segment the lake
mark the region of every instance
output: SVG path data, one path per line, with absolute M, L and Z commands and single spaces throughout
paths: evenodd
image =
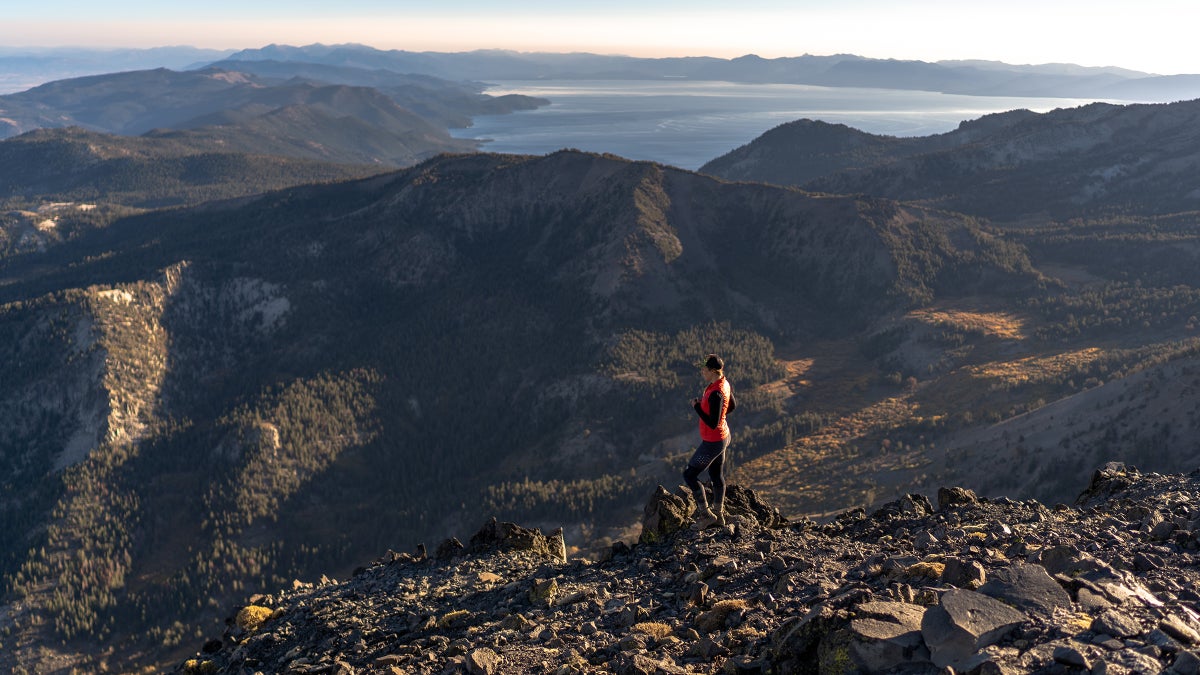
M 455 137 L 487 139 L 483 151 L 543 155 L 566 147 L 595 152 L 608 152 L 632 159 L 647 160 L 693 169 L 748 142 L 777 125 L 802 118 L 840 123 L 872 133 L 899 136 L 919 136 L 947 132 L 962 122 L 995 112 L 1024 108 L 1040 112 L 1090 103 L 1086 99 L 965 96 L 921 91 L 696 81 L 497 81 L 485 92 L 492 95 L 523 94 L 550 99 L 551 105 L 532 111 L 476 117 L 472 128 L 454 130 Z

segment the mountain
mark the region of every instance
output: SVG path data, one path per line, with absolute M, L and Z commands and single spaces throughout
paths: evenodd
M 959 94 L 1001 96 L 1106 98 L 1119 92 L 1150 102 L 1175 100 L 1191 85 L 1184 79 L 1167 89 L 1157 76 L 1119 68 L 1089 68 L 1069 64 L 1015 65 L 982 61 L 945 61 L 936 63 L 867 58 L 843 54 L 827 56 L 808 55 L 767 59 L 752 54 L 732 59 L 702 57 L 653 59 L 580 53 L 562 54 L 485 50 L 457 53 L 387 51 L 356 44 L 332 45 L 315 44 L 301 47 L 277 45 L 239 51 L 229 58 L 240 62 L 256 60 L 315 63 L 332 66 L 426 74 L 453 80 L 602 79 L 648 79 L 681 78 L 738 82 L 803 84 L 840 87 L 875 87 L 923 90 Z M 1200 89 L 1192 88 L 1190 98 L 1200 96 Z
M 737 364 L 747 450 L 754 436 L 764 448 L 812 418 L 761 386 L 784 376 L 767 335 L 852 335 L 879 313 L 962 292 L 1016 292 L 1037 286 L 1024 254 L 959 217 L 878 201 L 816 196 L 759 185 L 736 185 L 657 165 L 565 152 L 541 158 L 480 155 L 438 158 L 397 174 L 125 218 L 37 253 L 0 261 L 2 459 L 6 494 L 23 494 L 0 509 L 9 539 L 0 563 L 13 602 L 4 610 L 18 628 L 0 664 L 36 668 L 54 659 L 163 659 L 238 594 L 323 570 L 343 569 L 373 550 L 457 529 L 487 510 L 561 521 L 572 535 L 614 536 L 630 515 L 627 497 L 676 467 L 680 433 L 690 438 L 694 423 L 679 405 L 693 389 L 695 352 L 713 347 Z
M 1131 101 L 1151 101 L 1170 102 L 1194 99 L 1200 91 L 1200 75 L 1173 75 L 1133 79 L 1111 85 L 1106 88 L 1106 98 Z
M 374 79 L 386 83 L 396 99 L 373 87 L 305 80 L 295 73 L 286 80 L 227 70 L 209 68 L 197 71 L 177 72 L 164 69 L 118 73 L 53 82 L 21 93 L 0 97 L 0 138 L 33 129 L 71 126 L 124 135 L 147 134 L 197 147 L 207 143 L 212 152 L 240 151 L 338 163 L 408 166 L 439 153 L 473 150 L 477 143 L 450 137 L 446 124 L 465 125 L 475 114 L 508 112 L 545 103 L 528 97 L 489 97 L 478 93 L 478 85 L 457 85 L 428 78 L 408 78 L 383 74 Z M 417 113 L 396 103 L 400 98 L 422 111 Z
M 794 520 L 819 519 L 949 485 L 1048 504 L 1073 500 L 1098 462 L 1125 461 L 1162 473 L 1200 465 L 1200 431 L 1192 424 L 1200 306 L 1200 225 L 1191 213 L 990 226 L 970 216 L 877 197 L 834 195 L 713 177 L 649 163 L 564 151 L 545 157 L 456 154 L 378 176 L 105 220 L 56 244 L 0 258 L 0 490 L 0 523 L 10 535 L 0 552 L 6 634 L 0 669 L 160 669 L 191 654 L 202 637 L 219 633 L 224 607 L 303 579 L 345 575 L 373 555 L 472 532 L 488 516 L 562 532 L 567 555 L 594 555 L 636 537 L 643 499 L 658 484 L 674 486 L 695 441 L 696 358 L 712 350 L 725 356 L 738 399 L 730 474 Z M 1024 123 L 1017 114 L 968 125 L 984 137 Z
M 42 129 L 0 141 L 0 204 L 19 207 L 48 202 L 100 202 L 139 208 L 155 208 L 252 195 L 293 185 L 359 178 L 379 171 L 375 168 L 268 156 L 270 149 L 263 141 L 217 146 L 208 140 L 177 134 L 173 139 L 164 134 L 146 137 L 132 137 L 92 132 L 77 128 Z
M 1109 213 L 1162 214 L 1196 210 L 1200 203 L 1192 178 L 1200 166 L 1200 136 L 1196 132 L 1200 106 L 1200 100 L 1166 104 L 1119 106 L 1099 103 L 1040 114 L 1017 110 L 966 122 L 948 134 L 904 139 L 877 136 L 807 120 L 786 124 L 705 165 L 700 171 L 736 180 L 757 180 L 837 193 L 863 193 L 921 203 L 1001 220 L 1017 220 L 1042 217 L 1061 218 Z
M 557 556 L 561 538 L 510 523 L 486 522 L 466 545 L 450 540 L 428 555 L 389 552 L 342 580 L 302 582 L 244 599 L 223 634 L 177 666 L 175 672 L 285 672 L 296 667 L 418 673 L 588 672 L 641 673 L 911 673 L 921 675 L 948 672 L 1196 672 L 1200 667 L 1200 580 L 1193 562 L 1198 543 L 1194 504 L 1200 499 L 1200 475 L 1152 475 L 1120 464 L 1102 467 L 1073 505 L 982 498 L 963 488 L 940 488 L 933 503 L 925 494 L 909 494 L 870 512 L 855 510 L 822 527 L 810 521 L 784 522 L 750 490 L 732 490 L 730 526 L 698 533 L 686 530 L 692 496 L 660 489 L 648 500 L 640 544 L 615 546 L 597 561 Z
M 240 61 L 229 59 L 212 64 L 208 67 L 253 74 L 265 80 L 280 83 L 297 80 L 305 80 L 317 83 L 369 87 L 378 90 L 406 109 L 444 127 L 457 128 L 470 127 L 472 116 L 504 114 L 519 110 L 528 110 L 549 104 L 549 100 L 521 95 L 490 96 L 482 93 L 486 84 L 463 81 L 454 83 L 426 75 L 406 75 L 387 70 L 325 65 L 316 63 L 272 61 L 268 60 Z
M 151 69 L 162 67 L 180 70 L 223 58 L 235 50 L 218 50 L 181 46 L 141 49 L 64 47 L 58 48 L 0 47 L 0 94 L 21 91 L 50 81 L 123 71 Z

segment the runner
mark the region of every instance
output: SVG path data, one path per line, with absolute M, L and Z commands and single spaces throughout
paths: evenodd
M 692 404 L 699 417 L 699 426 L 701 441 L 683 473 L 683 478 L 695 497 L 697 506 L 693 528 L 699 530 L 725 524 L 723 505 L 725 490 L 725 483 L 722 471 L 731 437 L 726 415 L 737 407 L 731 388 L 723 373 L 724 361 L 716 354 L 708 354 L 702 368 L 702 372 L 708 384 L 702 396 L 692 400 Z M 712 509 L 708 505 L 705 491 L 697 478 L 706 468 L 712 481 L 713 497 Z

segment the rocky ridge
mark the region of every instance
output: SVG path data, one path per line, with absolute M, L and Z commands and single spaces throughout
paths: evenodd
M 509 523 L 488 522 L 467 544 L 447 539 L 431 555 L 422 545 L 414 554 L 389 552 L 344 581 L 294 582 L 293 588 L 253 598 L 229 620 L 229 629 L 176 672 L 269 673 L 599 673 L 1200 673 L 1200 470 L 1182 476 L 1145 473 L 1119 463 L 1102 467 L 1073 506 L 981 498 L 963 488 L 941 488 L 935 505 L 924 495 L 909 495 L 872 512 L 854 509 L 828 524 L 786 521 L 745 488 L 730 486 L 728 525 L 696 533 L 686 528 L 694 505 L 687 491 L 659 488 L 647 503 L 641 541 L 631 547 L 620 542 L 600 561 L 566 560 L 560 531 L 549 536 Z

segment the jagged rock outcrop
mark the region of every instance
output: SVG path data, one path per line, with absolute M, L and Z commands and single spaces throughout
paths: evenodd
M 548 536 L 542 534 L 540 530 L 524 528 L 513 523 L 500 522 L 493 518 L 470 538 L 468 550 L 472 553 L 485 553 L 493 550 L 508 551 L 529 551 L 541 556 L 566 562 L 567 560 L 563 531 L 560 527 Z
M 347 582 L 300 583 L 271 596 L 250 598 L 262 625 L 233 620 L 227 635 L 178 669 L 185 672 L 266 673 L 831 673 L 969 673 L 1200 673 L 1200 471 L 1168 477 L 1114 464 L 1099 471 L 1080 508 L 982 498 L 948 490 L 936 509 L 921 495 L 910 495 L 873 511 L 855 510 L 824 526 L 805 521 L 780 526 L 754 493 L 739 486 L 728 494 L 762 519 L 739 514 L 735 523 L 699 532 L 686 528 L 687 499 L 660 487 L 648 500 L 648 520 L 677 522 L 677 528 L 631 547 L 619 542 L 601 561 L 559 560 L 518 526 L 491 521 L 449 560 L 394 554 L 365 567 Z M 1165 540 L 1156 533 L 1162 521 L 1177 525 Z
M 661 542 L 690 525 L 692 516 L 696 509 L 695 499 L 685 486 L 679 486 L 674 494 L 660 484 L 643 509 L 643 520 L 639 543 L 650 544 Z M 724 503 L 727 526 L 736 526 L 743 529 L 784 528 L 789 522 L 776 508 L 763 502 L 756 493 L 739 485 L 727 485 Z M 713 503 L 712 491 L 705 487 L 708 500 Z

